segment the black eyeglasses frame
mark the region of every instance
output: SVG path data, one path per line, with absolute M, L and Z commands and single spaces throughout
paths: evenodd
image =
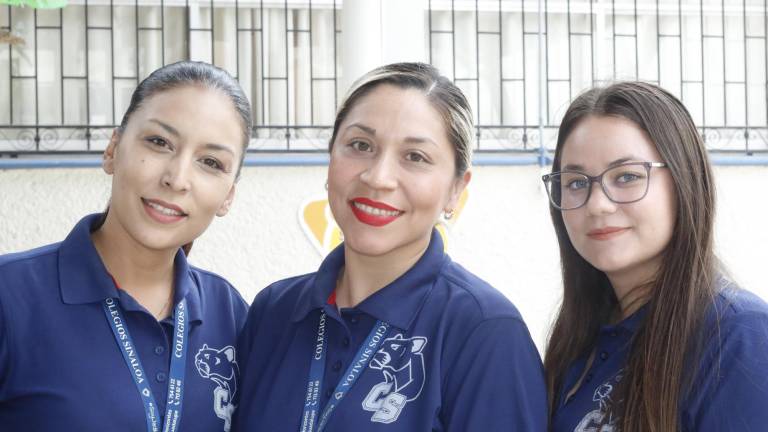
M 619 204 L 627 204 L 636 202 L 642 200 L 647 194 L 650 187 L 650 176 L 651 168 L 666 168 L 667 164 L 663 162 L 653 162 L 647 161 L 643 162 L 635 161 L 631 161 L 609 167 L 597 176 L 591 176 L 583 172 L 572 170 L 568 170 L 549 173 L 542 176 L 550 203 L 559 210 L 564 211 L 575 210 L 584 206 L 588 203 L 591 196 L 592 188 L 593 183 L 599 183 L 606 197 L 612 202 Z M 619 167 L 630 165 L 643 165 L 646 169 L 647 180 L 645 190 L 643 194 L 640 198 L 629 201 L 619 201 L 612 198 L 608 192 L 603 182 L 603 177 L 606 173 Z M 588 188 L 586 197 L 583 203 L 577 207 L 567 208 L 563 208 L 555 202 L 550 189 L 550 185 L 554 176 L 563 174 L 570 173 L 582 175 L 588 180 Z

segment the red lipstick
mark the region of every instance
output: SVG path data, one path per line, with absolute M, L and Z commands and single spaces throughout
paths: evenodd
M 360 222 L 376 227 L 387 225 L 399 217 L 403 211 L 383 203 L 366 198 L 360 197 L 350 200 L 350 206 L 353 213 Z
M 629 230 L 629 228 L 623 227 L 614 227 L 610 226 L 602 228 L 591 230 L 587 233 L 587 236 L 593 239 L 598 240 L 608 240 L 618 236 L 625 232 Z

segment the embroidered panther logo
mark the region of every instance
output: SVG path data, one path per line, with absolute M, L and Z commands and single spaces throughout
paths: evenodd
M 373 357 L 369 364 L 370 369 L 380 370 L 383 375 L 384 381 L 374 386 L 362 402 L 363 410 L 374 412 L 370 421 L 384 423 L 392 423 L 396 421 L 404 408 L 407 402 L 415 400 L 421 394 L 425 381 L 425 366 L 422 352 L 427 344 L 427 337 L 420 337 L 404 338 L 401 333 L 395 336 L 384 340 L 381 347 Z
M 212 380 L 217 386 L 213 393 L 214 411 L 217 416 L 224 421 L 224 431 L 229 432 L 231 425 L 231 419 L 235 406 L 232 402 L 237 390 L 237 383 L 239 379 L 239 368 L 236 360 L 235 347 L 227 346 L 219 350 L 210 348 L 205 343 L 195 356 L 195 365 L 199 374 L 204 378 Z
M 615 387 L 621 380 L 623 376 L 623 371 L 620 371 L 614 378 L 602 384 L 595 389 L 593 396 L 593 402 L 597 402 L 599 407 L 591 412 L 587 413 L 577 426 L 574 432 L 615 432 L 618 419 L 613 417 L 609 410 L 609 406 L 612 402 L 612 393 Z

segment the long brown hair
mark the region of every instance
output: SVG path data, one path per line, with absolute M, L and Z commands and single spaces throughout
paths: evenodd
M 633 338 L 621 383 L 613 400 L 620 401 L 609 407 L 614 418 L 620 417 L 618 427 L 623 432 L 666 432 L 678 430 L 680 426 L 679 403 L 689 390 L 694 371 L 690 370 L 687 361 L 698 353 L 698 332 L 707 309 L 714 299 L 717 262 L 713 252 L 713 229 L 715 194 L 711 168 L 706 149 L 688 111 L 678 99 L 658 86 L 637 82 L 621 82 L 602 88 L 594 88 L 582 94 L 569 106 L 560 126 L 552 171 L 559 171 L 564 143 L 575 127 L 588 116 L 616 116 L 632 121 L 646 132 L 666 164 L 674 182 L 677 210 L 673 235 L 663 254 L 662 263 L 651 285 L 645 318 Z M 549 207 L 559 244 L 564 292 L 557 319 L 551 331 L 544 361 L 551 414 L 558 408 L 565 374 L 574 361 L 590 353 L 596 342 L 600 326 L 607 324 L 619 304 L 607 276 L 580 256 L 569 239 L 560 209 Z

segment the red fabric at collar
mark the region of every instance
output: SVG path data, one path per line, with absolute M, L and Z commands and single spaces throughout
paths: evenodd
M 117 289 L 121 289 L 118 283 L 112 274 L 108 272 L 108 274 L 112 280 L 114 284 Z

